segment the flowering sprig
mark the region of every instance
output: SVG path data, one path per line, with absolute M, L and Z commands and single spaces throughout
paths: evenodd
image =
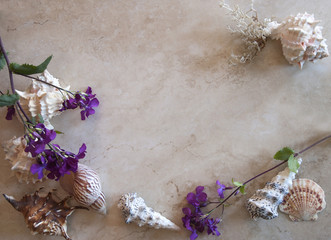
M 265 174 L 273 170 L 286 163 L 288 164 L 290 171 L 298 171 L 297 162 L 297 157 L 301 154 L 312 148 L 317 145 L 331 138 L 331 135 L 328 135 L 298 152 L 294 152 L 294 150 L 288 147 L 286 147 L 277 152 L 274 157 L 277 160 L 282 160 L 282 162 L 271 168 L 257 175 L 242 183 L 237 181 L 232 180 L 233 185 L 237 187 L 226 197 L 224 195 L 224 191 L 234 187 L 227 187 L 218 180 L 215 182 L 218 186 L 217 192 L 221 200 L 220 202 L 208 202 L 207 198 L 207 194 L 203 192 L 204 188 L 203 186 L 198 186 L 196 189 L 196 194 L 192 193 L 188 193 L 186 198 L 189 204 L 193 206 L 194 210 L 190 208 L 183 208 L 182 211 L 184 214 L 182 221 L 185 228 L 191 232 L 190 240 L 194 240 L 198 237 L 198 233 L 202 233 L 207 227 L 207 233 L 219 236 L 220 234 L 217 228 L 217 224 L 221 222 L 221 218 L 210 218 L 211 213 L 221 206 L 223 206 L 231 197 L 236 195 L 240 192 L 245 195 L 245 188 L 248 183 Z M 204 215 L 201 208 L 213 203 L 218 204 Z
M 16 112 L 23 123 L 25 132 L 24 136 L 26 143 L 25 152 L 30 153 L 32 157 L 36 158 L 37 163 L 32 165 L 30 171 L 34 174 L 38 174 L 38 179 L 43 178 L 45 172 L 48 172 L 47 177 L 51 179 L 59 180 L 59 178 L 71 172 L 76 172 L 79 160 L 85 157 L 86 149 L 86 145 L 83 143 L 77 154 L 64 150 L 59 145 L 52 143 L 56 136 L 56 131 L 47 129 L 43 123 L 42 117 L 38 116 L 40 122 L 36 122 L 36 117 L 31 118 L 27 115 L 21 106 L 19 101 L 19 97 L 14 86 L 13 74 L 20 75 L 38 81 L 56 88 L 62 92 L 68 93 L 63 95 L 63 108 L 58 111 L 63 111 L 67 109 L 74 109 L 78 107 L 82 109 L 81 114 L 81 119 L 84 120 L 95 112 L 94 108 L 98 106 L 99 102 L 95 94 L 92 94 L 92 90 L 89 86 L 85 92 L 72 92 L 30 75 L 44 72 L 53 56 L 48 57 L 44 62 L 37 66 L 26 64 L 21 65 L 16 63 L 10 63 L 6 52 L 4 48 L 0 36 L 0 70 L 7 65 L 12 93 L 3 94 L 0 90 L 0 107 L 7 107 L 7 112 L 6 119 L 10 121 Z

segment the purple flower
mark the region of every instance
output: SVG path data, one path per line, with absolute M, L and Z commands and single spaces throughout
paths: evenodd
M 37 159 L 41 162 L 40 163 L 32 164 L 30 168 L 31 173 L 34 174 L 38 173 L 38 179 L 39 179 L 43 178 L 44 174 L 43 172 L 46 166 L 46 161 L 44 157 L 42 156 L 41 156 Z
M 204 188 L 203 186 L 200 186 L 196 187 L 196 194 L 192 193 L 193 192 L 188 193 L 186 198 L 188 202 L 196 208 L 203 207 L 201 206 L 206 206 L 207 199 L 207 195 L 204 191 L 203 193 Z
M 7 109 L 7 113 L 5 118 L 7 119 L 5 120 L 12 120 L 12 118 L 15 113 L 15 109 L 13 105 L 12 106 L 8 106 Z
M 92 90 L 91 87 L 88 87 L 84 94 L 84 92 L 77 92 L 74 94 L 74 98 L 68 98 L 70 99 L 64 101 L 62 105 L 64 106 L 59 110 L 62 111 L 69 109 L 74 109 L 78 107 L 83 110 L 79 113 L 81 113 L 81 120 L 85 120 L 87 118 L 91 115 L 95 114 L 95 110 L 93 108 L 97 107 L 99 104 L 99 102 L 95 94 L 92 94 Z
M 231 187 L 226 187 L 225 185 L 220 183 L 218 179 L 216 182 L 216 183 L 219 187 L 217 190 L 218 194 L 222 200 L 224 197 L 224 191 L 230 189 L 234 188 L 230 186 Z
M 215 221 L 212 217 L 211 219 L 206 219 L 207 223 L 206 222 L 207 228 L 207 232 L 209 236 L 210 234 L 219 236 L 220 234 L 220 232 L 218 230 L 216 225 L 220 222 L 220 219 L 216 218 Z

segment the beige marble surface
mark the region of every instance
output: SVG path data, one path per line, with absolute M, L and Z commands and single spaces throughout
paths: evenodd
M 101 102 L 96 114 L 84 122 L 80 121 L 79 111 L 67 112 L 53 120 L 53 125 L 66 134 L 57 138 L 57 142 L 67 149 L 76 152 L 83 141 L 87 144 L 87 156 L 82 162 L 94 168 L 100 175 L 108 206 L 108 214 L 104 217 L 93 212 L 77 211 L 69 219 L 68 233 L 74 239 L 189 239 L 189 232 L 182 228 L 180 232 L 148 229 L 125 224 L 116 205 L 121 194 L 133 191 L 140 193 L 148 204 L 182 227 L 181 219 L 186 195 L 198 185 L 205 185 L 210 196 L 216 197 L 216 180 L 230 184 L 232 177 L 242 182 L 278 163 L 272 159 L 275 152 L 285 145 L 300 150 L 330 133 L 331 91 L 331 58 L 305 65 L 302 70 L 295 66 L 290 66 L 282 55 L 280 42 L 270 41 L 264 50 L 251 64 L 235 67 L 228 65 L 228 57 L 238 45 L 232 45 L 237 38 L 225 29 L 231 22 L 224 9 L 220 9 L 216 0 L 148 1 L 86 0 L 66 1 L 0 0 L 0 33 L 12 61 L 22 63 L 27 62 L 37 64 L 53 53 L 53 59 L 49 66 L 49 71 L 76 90 L 84 90 L 90 85 Z M 293 223 L 283 214 L 271 221 L 252 221 L 244 206 L 245 200 L 258 188 L 278 172 L 274 171 L 247 186 L 247 195 L 231 199 L 231 206 L 226 208 L 221 226 L 222 237 L 202 235 L 199 239 L 314 239 L 325 240 L 331 237 L 331 211 L 329 205 L 320 215 L 316 222 Z M 316 18 L 321 19 L 325 37 L 331 40 L 331 17 L 329 13 L 331 2 L 326 0 L 310 1 L 306 0 L 268 1 L 256 0 L 255 6 L 261 18 L 274 16 L 278 19 L 304 11 L 315 13 Z M 327 205 L 331 198 L 330 175 L 331 161 L 330 156 L 331 142 L 326 142 L 304 154 L 299 177 L 312 179 L 325 188 Z M 16 211 L 0 196 L 0 239 L 61 239 L 61 237 L 31 236 L 20 213 Z M 43 186 L 48 190 L 55 187 L 59 189 L 58 196 L 66 196 L 56 181 L 33 185 L 19 184 L 12 173 L 1 148 L 0 153 L 0 192 L 20 197 Z M 0 137 L 1 141 L 22 135 L 22 128 L 18 120 L 4 121 L 5 109 L 1 108 Z M 7 71 L 0 71 L 1 90 L 5 91 L 10 88 Z M 24 78 L 15 77 L 16 88 L 23 90 L 28 83 Z M 249 8 L 249 1 L 231 1 L 230 4 L 239 3 L 242 8 Z

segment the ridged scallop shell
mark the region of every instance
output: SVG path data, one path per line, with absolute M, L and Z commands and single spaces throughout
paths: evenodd
M 271 33 L 270 37 L 273 39 L 280 39 L 281 41 L 284 56 L 290 64 L 298 64 L 301 68 L 306 61 L 310 61 L 314 62 L 318 59 L 321 59 L 329 56 L 328 48 L 326 43 L 326 39 L 322 35 L 322 27 L 317 25 L 320 21 L 315 20 L 314 15 L 306 13 L 302 14 L 300 13 L 295 16 L 289 16 L 286 20 L 279 24 L 275 22 L 270 23 L 269 26 Z
M 37 162 L 35 158 L 32 158 L 30 153 L 26 153 L 24 150 L 26 146 L 26 142 L 23 136 L 17 138 L 15 137 L 3 143 L 3 147 L 5 154 L 5 160 L 8 160 L 12 166 L 11 169 L 14 173 L 20 183 L 25 182 L 26 184 L 40 182 L 47 178 L 38 179 L 38 174 L 33 175 L 30 170 L 32 164 L 36 164 Z
M 62 107 L 62 104 L 65 99 L 67 99 L 67 93 L 47 84 L 40 82 L 36 80 L 32 80 L 32 82 L 24 92 L 16 90 L 16 91 L 20 97 L 20 102 L 23 108 L 27 114 L 39 120 L 38 114 L 40 114 L 44 120 L 44 124 L 49 130 L 54 128 L 49 121 L 53 117 L 62 113 L 59 111 Z M 39 79 L 64 89 L 69 90 L 70 87 L 61 87 L 58 79 L 54 78 L 46 69 L 38 78 Z
M 71 240 L 67 233 L 67 217 L 73 213 L 75 209 L 87 209 L 84 207 L 77 206 L 73 207 L 69 207 L 66 202 L 67 202 L 68 198 L 63 199 L 61 202 L 58 202 L 52 198 L 52 194 L 51 192 L 45 197 L 40 197 L 37 190 L 34 194 L 30 195 L 25 195 L 20 201 L 16 201 L 13 197 L 3 194 L 6 200 L 18 211 L 22 213 L 25 219 L 27 226 L 30 230 L 33 235 L 37 234 L 52 235 L 63 236 L 67 240 Z
M 268 220 L 272 219 L 278 216 L 277 209 L 279 205 L 283 200 L 285 195 L 289 192 L 289 188 L 292 186 L 292 182 L 295 177 L 296 173 L 290 171 L 288 167 L 282 171 L 277 174 L 271 181 L 267 183 L 263 189 L 257 190 L 253 196 L 247 200 L 247 204 L 246 207 L 250 214 L 253 219 L 256 220 L 259 218 L 262 218 Z M 300 157 L 298 160 L 299 164 L 301 164 L 302 160 Z
M 323 189 L 319 185 L 313 181 L 309 179 L 297 179 L 293 181 L 292 186 L 289 191 L 289 192 L 284 198 L 283 202 L 279 206 L 280 211 L 287 213 L 292 221 L 302 221 L 317 220 L 318 216 L 316 214 L 320 212 L 326 207 L 325 196 Z
M 66 174 L 64 178 L 60 179 L 60 183 L 64 190 L 73 195 L 74 199 L 83 206 L 88 207 L 102 214 L 106 214 L 106 202 L 104 193 L 102 191 L 101 182 L 99 177 L 97 173 L 93 170 L 87 166 L 79 163 L 78 166 L 77 172 L 73 174 L 67 175 Z
M 138 196 L 137 193 L 129 193 L 122 195 L 119 201 L 118 206 L 121 210 L 125 219 L 126 223 L 135 222 L 140 227 L 147 225 L 157 229 L 161 228 L 175 230 L 179 230 L 180 228 L 172 222 L 160 214 L 161 213 L 156 212 L 151 208 L 146 206 L 144 199 Z

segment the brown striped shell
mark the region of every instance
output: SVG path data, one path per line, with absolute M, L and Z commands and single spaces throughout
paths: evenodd
M 73 213 L 75 209 L 86 209 L 88 208 L 77 206 L 73 207 L 69 207 L 67 204 L 68 197 L 59 202 L 53 199 L 51 191 L 46 197 L 39 196 L 39 191 L 37 191 L 33 194 L 28 194 L 24 196 L 20 201 L 15 200 L 13 197 L 3 194 L 5 198 L 15 209 L 23 214 L 26 223 L 32 234 L 37 234 L 52 235 L 63 236 L 67 240 L 71 239 L 67 233 L 67 217 Z
M 326 207 L 325 196 L 323 189 L 319 185 L 313 181 L 309 179 L 294 179 L 288 194 L 284 198 L 283 202 L 279 206 L 280 210 L 285 213 L 289 214 L 290 219 L 293 221 L 302 221 L 317 220 L 318 216 L 316 214 L 320 212 Z
M 69 193 L 73 195 L 75 200 L 80 204 L 86 207 L 88 207 L 102 214 L 106 214 L 106 205 L 105 196 L 102 191 L 100 178 L 96 172 L 87 166 L 79 163 L 77 171 L 75 174 L 67 175 L 62 179 L 60 181 L 62 187 Z

